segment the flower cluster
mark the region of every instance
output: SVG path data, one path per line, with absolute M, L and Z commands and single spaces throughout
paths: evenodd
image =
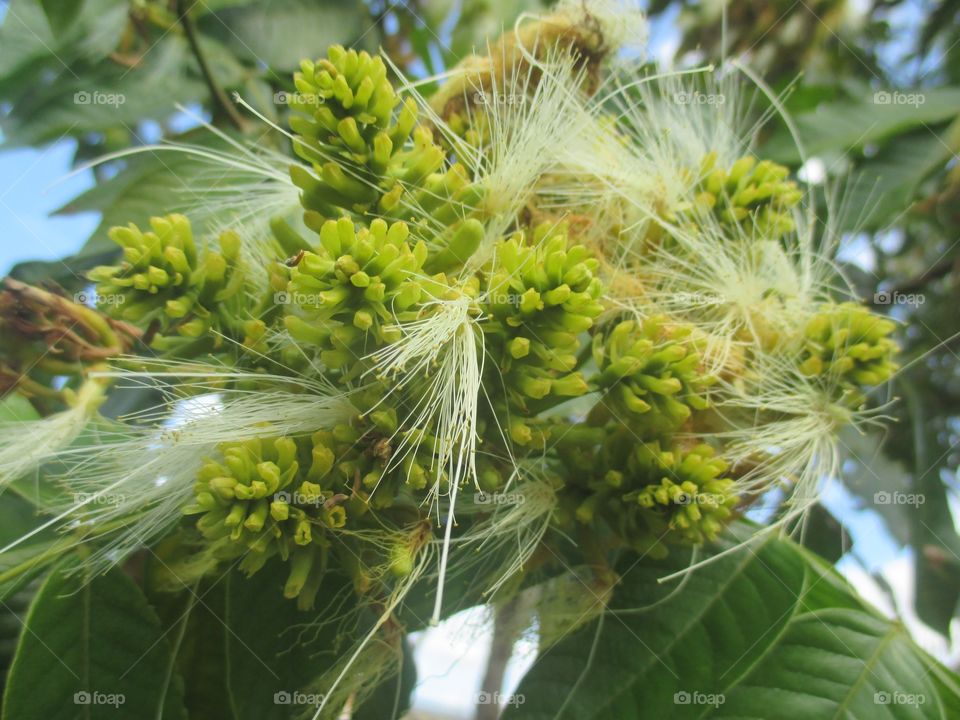
M 327 480 L 333 467 L 334 457 L 328 438 L 319 433 L 310 438 L 260 438 L 238 443 L 225 443 L 219 447 L 220 460 L 211 460 L 200 469 L 196 482 L 194 503 L 184 508 L 186 515 L 199 514 L 198 528 L 206 539 L 212 542 L 229 539 L 231 556 L 242 555 L 241 568 L 250 574 L 256 573 L 273 555 L 290 561 L 291 571 L 283 593 L 289 598 L 299 598 L 300 606 L 312 606 L 322 575 L 323 555 L 329 543 L 323 529 L 343 527 L 347 514 L 340 503 L 346 496 L 336 494 Z
M 231 335 L 239 332 L 244 313 L 244 273 L 240 256 L 240 238 L 235 232 L 226 231 L 219 236 L 219 250 L 207 246 L 198 251 L 189 219 L 181 214 L 150 219 L 151 230 L 145 232 L 134 225 L 112 228 L 109 236 L 122 250 L 122 262 L 116 265 L 100 266 L 90 272 L 90 279 L 96 283 L 96 297 L 102 300 L 100 305 L 113 315 L 144 327 L 151 327 L 159 333 L 158 346 L 164 348 L 172 346 L 162 336 L 171 334 L 190 339 L 213 338 L 211 330 Z M 176 347 L 183 351 L 183 343 L 174 343 Z
M 297 134 L 293 149 L 311 164 L 312 171 L 297 165 L 291 169 L 292 180 L 303 192 L 302 201 L 305 208 L 327 218 L 339 216 L 343 210 L 359 213 L 373 212 L 405 220 L 412 215 L 425 224 L 429 219 L 435 229 L 447 228 L 465 208 L 478 201 L 477 188 L 470 183 L 460 165 L 445 166 L 446 156 L 427 125 L 418 122 L 418 105 L 412 97 L 402 101 L 387 78 L 387 69 L 382 58 L 333 45 L 325 58 L 314 62 L 304 61 L 294 80 L 298 92 L 292 96 L 291 128 Z
M 360 360 L 381 345 L 397 337 L 396 323 L 421 301 L 424 289 L 417 279 L 427 255 L 426 245 L 422 242 L 410 246 L 408 226 L 400 221 L 391 225 L 380 219 L 358 230 L 350 219 L 342 218 L 336 221 L 330 220 L 314 226 L 319 236 L 319 243 L 314 252 L 304 252 L 292 269 L 286 291 L 280 297 L 287 302 L 284 324 L 293 338 L 320 351 L 320 359 L 329 369 L 347 371 L 361 367 Z
M 721 222 L 740 225 L 761 237 L 776 238 L 793 231 L 796 227 L 790 211 L 803 199 L 803 194 L 789 177 L 789 169 L 768 160 L 759 161 L 751 155 L 740 158 L 728 169 L 716 167 L 717 158 L 716 153 L 709 153 L 704 159 L 700 168 L 701 178 L 698 184 L 697 205 L 708 209 L 716 213 Z
M 897 346 L 890 336 L 896 327 L 890 320 L 876 316 L 861 306 L 853 303 L 825 305 L 807 324 L 803 332 L 804 344 L 800 369 L 805 375 L 826 377 L 836 386 L 839 392 L 854 391 L 858 388 L 880 385 L 890 379 L 897 367 L 893 359 Z
M 633 424 L 639 423 L 655 432 L 666 433 L 677 429 L 690 418 L 692 411 L 707 408 L 706 390 L 713 380 L 700 366 L 700 356 L 690 336 L 692 329 L 688 326 L 669 326 L 664 317 L 650 316 L 640 321 L 626 320 L 611 326 L 608 333 L 594 336 L 594 357 L 600 371 L 595 382 L 604 392 L 603 404 L 614 417 L 630 418 Z
M 738 501 L 734 480 L 726 476 L 728 466 L 708 444 L 686 447 L 679 443 L 665 444 L 659 440 L 645 441 L 624 428 L 607 432 L 601 445 L 589 449 L 567 447 L 563 454 L 568 471 L 568 486 L 563 500 L 569 512 L 569 521 L 595 528 L 601 521 L 610 525 L 622 541 L 639 553 L 662 558 L 668 551 L 669 545 L 677 543 L 698 544 L 715 539 L 732 516 Z
M 596 276 L 597 262 L 583 245 L 570 244 L 563 228 L 539 226 L 529 239 L 519 234 L 497 245 L 494 259 L 486 278 L 483 309 L 490 319 L 484 326 L 490 354 L 495 358 L 512 410 L 528 414 L 559 399 L 579 396 L 588 391 L 588 385 L 578 369 L 585 333 L 590 330 L 603 309 L 600 299 L 602 284 Z M 521 433 L 514 430 L 515 440 L 522 441 Z

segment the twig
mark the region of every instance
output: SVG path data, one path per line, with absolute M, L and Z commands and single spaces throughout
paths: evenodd
M 490 652 L 476 707 L 474 720 L 498 720 L 500 713 L 500 705 L 499 700 L 507 665 L 513 654 L 514 645 L 519 633 L 523 629 L 519 620 L 521 616 L 519 598 L 515 597 L 502 605 L 496 606 L 493 621 L 494 626 Z
M 246 122 L 226 93 L 216 82 L 209 65 L 200 47 L 197 35 L 189 11 L 196 3 L 187 8 L 188 0 L 177 0 L 177 14 L 182 25 L 189 44 L 216 106 L 221 111 L 238 130 L 244 131 L 246 127 Z
M 956 258 L 948 256 L 942 259 L 920 274 L 903 282 L 895 288 L 895 292 L 905 294 L 915 290 L 919 290 L 923 288 L 932 280 L 938 279 L 947 275 L 960 264 Z

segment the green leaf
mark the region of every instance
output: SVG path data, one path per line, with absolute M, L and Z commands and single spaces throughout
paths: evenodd
M 9 393 L 0 399 L 0 422 L 5 423 L 18 422 L 22 422 L 39 419 L 39 415 L 29 401 L 21 395 L 13 393 Z
M 960 87 L 944 87 L 913 91 L 909 90 L 899 91 L 897 97 L 888 92 L 891 102 L 875 102 L 872 94 L 856 101 L 846 100 L 822 104 L 815 111 L 797 115 L 794 119 L 808 157 L 828 153 L 845 153 L 851 150 L 863 148 L 866 144 L 878 142 L 898 133 L 947 120 L 960 114 Z M 792 137 L 782 129 L 763 146 L 764 157 L 787 164 L 797 164 L 802 159 Z M 911 94 L 916 95 L 915 102 L 906 102 Z
M 52 54 L 48 44 L 54 41 L 42 9 L 34 0 L 11 0 L 0 28 L 0 96 L 8 97 L 15 89 L 29 84 L 32 75 L 31 68 Z
M 283 586 L 289 570 L 285 563 L 271 562 L 250 579 L 234 569 L 225 580 L 226 603 L 224 619 L 226 648 L 227 684 L 234 715 L 239 720 L 287 720 L 306 709 L 283 703 L 286 698 L 295 698 L 334 661 L 330 651 L 335 635 L 346 630 L 337 624 L 328 625 L 322 633 L 303 633 L 304 626 L 316 619 L 316 614 L 298 611 L 296 603 L 283 597 Z
M 62 498 L 58 490 L 43 482 L 38 473 L 20 478 L 10 478 L 8 485 L 11 491 L 26 499 L 34 506 L 41 508 L 46 508 Z M 28 400 L 20 394 L 10 393 L 0 401 L 0 424 L 6 425 L 5 432 L 14 432 L 15 425 L 7 425 L 10 423 L 28 422 L 39 420 L 40 416 Z M 0 533 L 0 539 L 8 534 L 9 530 Z M 27 522 L 26 517 L 21 517 L 20 522 Z
M 19 263 L 11 269 L 9 275 L 14 278 L 30 284 L 55 283 L 70 293 L 79 291 L 90 284 L 85 278 L 86 272 L 98 265 L 111 263 L 119 253 L 116 246 L 109 247 L 102 240 L 96 243 L 90 243 L 77 253 L 54 261 L 27 261 Z
M 87 71 L 71 72 L 62 71 L 54 78 L 36 82 L 15 100 L 5 122 L 4 131 L 7 145 L 36 145 L 57 140 L 63 136 L 105 131 L 114 127 L 134 127 L 145 118 L 164 119 L 176 113 L 175 103 L 187 104 L 207 97 L 207 88 L 194 70 L 194 62 L 186 40 L 170 33 L 147 52 L 136 67 L 128 68 L 102 62 Z
M 301 60 L 323 54 L 328 46 L 335 43 L 350 44 L 362 38 L 365 45 L 376 47 L 378 33 L 365 4 L 356 0 L 275 0 L 269 3 L 256 3 L 240 7 L 228 7 L 198 19 L 198 25 L 205 34 L 217 38 L 240 58 L 276 71 L 287 72 L 298 68 Z
M 225 611 L 225 577 L 217 575 L 181 592 L 150 590 L 150 573 L 158 568 L 162 571 L 166 569 L 158 554 L 150 554 L 145 565 L 145 585 L 150 601 L 156 609 L 174 648 L 177 669 L 184 682 L 184 702 L 192 717 L 207 720 L 235 720 L 227 688 L 227 671 Z
M 55 211 L 58 216 L 95 211 L 101 213 L 101 222 L 84 248 L 87 253 L 115 249 L 116 245 L 106 237 L 106 231 L 111 227 L 132 222 L 139 225 L 146 223 L 150 217 L 183 210 L 202 200 L 201 182 L 191 180 L 203 171 L 210 172 L 210 164 L 187 154 L 164 151 L 148 151 L 127 158 L 125 166 L 116 175 L 96 184 Z M 176 142 L 201 145 L 226 149 L 228 145 L 217 140 L 203 129 L 170 139 Z M 209 185 L 217 185 L 207 177 Z
M 844 196 L 845 213 L 839 222 L 842 231 L 883 229 L 888 223 L 897 223 L 913 203 L 918 187 L 925 178 L 946 165 L 953 155 L 941 133 L 926 128 L 892 139 L 873 157 L 859 166 Z
M 882 450 L 884 437 L 879 433 L 861 433 L 851 428 L 840 433 L 840 445 L 844 468 L 841 478 L 846 488 L 861 499 L 863 504 L 881 516 L 893 539 L 901 545 L 907 545 L 910 540 L 910 521 L 909 514 L 914 508 L 913 504 L 887 501 L 897 493 L 907 493 L 913 484 L 910 474 L 901 463 L 888 457 Z
M 69 30 L 83 9 L 84 0 L 40 0 L 42 6 L 53 34 L 60 37 Z
M 929 589 L 917 596 L 916 606 L 920 619 L 946 637 L 960 598 L 960 540 L 954 527 L 946 488 L 939 474 L 948 461 L 946 454 L 937 461 L 938 450 L 930 453 L 936 442 L 937 431 L 927 415 L 926 398 L 918 397 L 916 385 L 908 372 L 897 379 L 897 391 L 905 397 L 910 423 L 903 428 L 913 432 L 910 448 L 915 457 L 912 475 L 899 460 L 891 458 L 883 448 L 884 437 L 878 433 L 859 433 L 849 429 L 841 434 L 844 472 L 842 476 L 845 487 L 862 500 L 863 505 L 879 515 L 891 537 L 901 546 L 914 548 L 916 586 Z
M 101 61 L 116 47 L 128 20 L 129 4 L 124 0 L 86 0 L 76 3 L 83 11 L 61 36 L 54 36 L 44 11 L 36 0 L 12 0 L 8 5 L 6 14 L 0 27 L 0 97 L 13 103 L 23 94 L 32 91 L 35 87 L 61 75 L 76 78 L 82 74 L 85 63 Z M 72 0 L 61 0 L 61 4 L 68 4 Z
M 517 18 L 523 13 L 543 13 L 550 3 L 539 0 L 464 0 L 456 24 L 451 34 L 450 47 L 454 64 L 473 52 L 485 53 L 488 44 L 496 41 L 506 28 L 512 28 Z M 441 27 L 440 21 L 447 19 L 438 17 L 434 27 Z M 436 36 L 431 34 L 435 41 Z
M 169 720 L 185 718 L 181 681 L 173 671 L 169 645 L 161 630 L 159 620 L 134 582 L 118 568 L 96 578 L 85 578 L 79 573 L 67 574 L 60 570 L 46 580 L 32 603 L 9 676 L 3 707 L 3 718 L 22 720 L 64 720 L 112 718 L 116 720 L 155 718 Z
M 296 602 L 283 597 L 283 587 L 290 567 L 276 559 L 249 578 L 235 568 L 219 570 L 196 586 L 173 593 L 160 589 L 175 578 L 164 560 L 167 549 L 178 555 L 180 541 L 175 535 L 160 545 L 145 566 L 145 586 L 171 638 L 183 636 L 176 645 L 176 664 L 185 679 L 186 704 L 192 716 L 206 720 L 283 720 L 313 713 L 317 681 L 352 650 L 360 634 L 369 628 L 370 615 L 358 608 L 351 582 L 343 576 L 329 573 L 324 580 L 315 611 L 298 611 Z M 410 649 L 405 647 L 402 677 L 384 680 L 368 697 L 373 707 L 392 708 L 399 697 L 399 706 L 405 708 L 416 677 Z M 337 717 L 338 708 L 328 708 L 324 717 Z M 369 715 L 365 718 L 393 718 L 393 714 Z M 364 671 L 357 667 L 348 682 Z
M 929 592 L 918 593 L 916 607 L 919 618 L 946 637 L 950 636 L 950 626 L 960 604 L 960 544 L 951 509 L 947 488 L 940 475 L 949 473 L 951 462 L 946 453 L 941 454 L 938 445 L 938 433 L 931 421 L 931 409 L 924 400 L 917 383 L 909 372 L 898 377 L 898 387 L 903 392 L 913 434 L 914 467 L 912 488 L 917 502 L 907 506 L 911 529 L 910 538 L 916 551 L 915 570 L 916 588 L 928 588 Z
M 27 610 L 36 590 L 37 583 L 32 581 L 51 564 L 62 557 L 56 539 L 49 539 L 53 532 L 45 532 L 23 547 L 0 554 L 0 692 L 10 666 L 23 625 Z M 7 492 L 0 495 L 0 546 L 5 546 L 25 533 L 34 529 L 39 523 L 35 508 L 23 498 L 13 492 Z M 3 404 L 7 404 L 8 397 Z
M 0 695 L 4 690 L 7 677 L 23 627 L 28 609 L 36 590 L 35 585 L 29 585 L 8 596 L 5 596 L 0 607 Z
M 31 539 L 30 541 L 4 553 L 0 559 L 0 603 L 4 603 L 19 592 L 33 580 L 44 573 L 50 566 L 61 560 L 70 549 L 68 540 L 62 539 Z
M 0 603 L 4 603 L 19 592 L 34 579 L 63 557 L 68 550 L 71 541 L 69 537 L 58 537 L 52 529 L 45 529 L 22 544 L 0 555 Z M 0 497 L 0 545 L 5 546 L 38 527 L 44 519 L 38 515 L 34 506 L 13 492 L 7 492 Z
M 71 542 L 70 537 L 58 535 L 51 527 L 38 532 L 22 544 L 0 555 L 0 603 L 11 603 L 31 581 L 48 569 L 50 565 L 62 559 Z M 47 519 L 39 514 L 38 507 L 46 506 L 57 494 L 56 490 L 43 485 L 38 478 L 19 478 L 10 483 L 9 490 L 0 494 L 0 547 L 4 547 L 38 528 Z M 22 395 L 10 394 L 0 401 L 0 423 L 12 423 L 37 420 L 39 416 L 29 402 Z
M 235 569 L 226 576 L 225 590 L 226 604 L 224 618 L 228 694 L 235 720 L 287 720 L 291 718 L 312 717 L 321 698 L 319 690 L 322 684 L 331 682 L 345 660 L 354 652 L 357 642 L 371 630 L 376 616 L 354 593 L 351 581 L 344 575 L 330 571 L 324 576 L 315 610 L 306 612 L 297 610 L 296 602 L 283 597 L 283 586 L 289 573 L 289 565 L 273 560 L 250 579 Z M 395 657 L 393 648 L 385 646 L 386 636 L 382 633 L 366 647 L 381 649 L 376 653 L 381 662 L 374 668 L 359 661 L 345 677 L 344 683 L 363 687 L 360 692 L 372 691 L 369 699 L 384 706 L 393 704 L 398 696 L 400 706 L 404 705 L 414 682 L 410 675 L 413 660 L 404 649 L 404 666 L 398 686 L 391 661 Z M 329 706 L 324 709 L 324 718 L 339 717 L 340 708 Z M 368 687 L 365 682 L 381 677 L 385 679 L 378 686 Z M 393 715 L 381 715 L 385 720 Z
M 863 611 L 844 609 L 825 609 L 798 615 L 780 639 L 775 652 L 769 654 L 741 684 L 731 690 L 722 709 L 715 714 L 750 715 L 758 716 L 789 693 L 791 717 L 799 718 L 845 717 L 850 718 L 874 718 L 883 712 L 891 717 L 914 718 L 944 718 L 939 694 L 928 677 L 928 660 L 913 646 L 904 628 Z
M 840 522 L 823 504 L 818 502 L 812 505 L 806 516 L 802 542 L 805 547 L 821 557 L 835 563 L 849 550 L 850 542 L 844 527 Z
M 605 616 L 548 649 L 521 683 L 504 717 L 513 720 L 560 718 L 583 720 L 651 718 L 768 718 L 774 714 L 794 720 L 833 718 L 943 718 L 945 707 L 957 704 L 956 678 L 915 647 L 902 625 L 893 624 L 865 608 L 829 565 L 793 543 L 769 536 L 695 571 L 683 585 L 657 583 L 657 579 L 688 565 L 689 555 L 657 562 L 633 559 L 621 566 L 622 579 Z M 943 674 L 943 684 L 933 678 L 933 673 Z

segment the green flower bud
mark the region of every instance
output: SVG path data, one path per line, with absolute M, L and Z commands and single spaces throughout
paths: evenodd
M 448 272 L 465 264 L 468 260 L 479 247 L 484 235 L 484 227 L 478 220 L 470 218 L 450 228 L 449 239 L 445 241 L 445 247 L 428 258 L 425 264 L 426 269 L 430 272 Z

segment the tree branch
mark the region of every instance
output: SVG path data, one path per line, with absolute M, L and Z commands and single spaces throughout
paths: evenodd
M 507 665 L 512 656 L 515 642 L 522 628 L 522 605 L 519 597 L 514 597 L 503 604 L 495 606 L 493 622 L 493 633 L 490 652 L 476 707 L 474 720 L 496 720 L 500 717 L 499 696 L 503 683 Z
M 239 112 L 222 87 L 217 84 L 210 67 L 200 47 L 196 31 L 188 12 L 196 5 L 196 0 L 188 5 L 188 0 L 178 0 L 176 5 L 178 17 L 183 27 L 186 37 L 212 97 L 214 104 L 214 115 L 220 114 L 224 116 L 239 130 L 243 131 L 246 127 L 246 122 Z
M 916 276 L 905 281 L 895 288 L 895 292 L 905 294 L 914 291 L 922 289 L 931 281 L 948 275 L 958 264 L 957 259 L 949 256 L 943 258 L 925 271 Z

